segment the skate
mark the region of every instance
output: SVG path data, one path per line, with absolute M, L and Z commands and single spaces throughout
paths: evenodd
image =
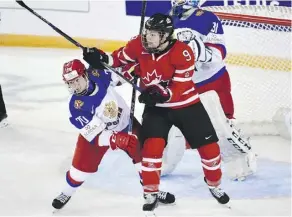
M 151 193 L 153 194 L 149 193 L 144 193 L 144 197 L 145 201 L 143 207 L 143 211 L 146 213 L 151 213 L 158 205 L 158 194 L 156 193 Z
M 175 196 L 172 194 L 168 192 L 160 191 L 159 191 L 158 195 L 157 193 L 158 200 L 160 203 L 165 204 L 173 204 L 175 201 Z
M 5 127 L 8 125 L 7 116 L 7 114 L 0 113 L 0 128 Z
M 229 197 L 220 187 L 208 186 L 209 188 L 209 190 L 214 198 L 221 204 L 226 204 L 228 203 L 230 199 Z
M 228 195 L 218 186 L 219 187 L 211 186 L 207 184 L 209 189 L 209 190 L 214 198 L 221 204 L 226 204 L 228 203 L 230 199 Z M 204 181 L 207 183 L 206 179 L 204 177 Z
M 214 198 L 221 204 L 226 204 L 228 203 L 230 199 L 228 195 L 219 187 L 216 187 L 208 186 L 211 193 Z
M 69 199 L 70 201 L 71 196 L 68 196 L 62 193 L 61 193 L 58 197 L 53 200 L 52 205 L 55 209 L 59 209 L 63 208 L 66 203 L 68 203 Z

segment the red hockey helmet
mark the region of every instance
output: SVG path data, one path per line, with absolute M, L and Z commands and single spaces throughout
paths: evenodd
M 85 65 L 79 60 L 77 58 L 73 60 L 65 63 L 63 67 L 63 72 L 62 76 L 64 81 L 68 86 L 69 92 L 73 94 L 82 95 L 86 93 L 88 89 L 89 83 L 89 81 Z

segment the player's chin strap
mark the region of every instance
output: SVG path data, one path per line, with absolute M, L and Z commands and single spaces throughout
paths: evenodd
M 219 143 L 221 151 L 222 158 L 225 166 L 226 172 L 229 177 L 234 180 L 238 180 L 245 179 L 245 177 L 256 172 L 256 157 L 252 150 L 252 148 L 249 139 L 244 138 L 240 131 L 235 128 L 232 120 L 227 119 L 224 113 L 217 94 L 215 91 L 209 91 L 200 95 L 200 98 L 203 104 L 209 115 L 213 125 L 219 138 Z
M 54 25 L 45 19 L 28 6 L 22 1 L 16 1 L 19 5 L 27 10 L 33 14 L 51 27 L 51 28 L 62 36 L 77 47 L 81 48 L 82 50 L 87 49 L 71 37 L 62 31 Z M 142 91 L 142 89 L 128 79 L 126 78 L 116 70 L 110 66 L 106 64 L 103 65 L 111 72 L 116 74 L 120 77 L 122 78 L 128 83 L 133 86 L 133 88 L 140 92 Z

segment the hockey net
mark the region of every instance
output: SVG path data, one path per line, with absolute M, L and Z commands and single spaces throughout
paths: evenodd
M 239 127 L 243 129 L 244 133 L 250 135 L 277 135 L 282 134 L 280 127 L 277 127 L 277 121 L 282 121 L 291 126 L 291 116 L 289 115 L 291 108 L 291 8 L 272 6 L 225 6 L 221 7 L 216 6 L 203 8 L 212 11 L 222 20 L 225 35 L 227 51 L 227 56 L 225 60 L 231 78 L 235 109 L 235 117 Z

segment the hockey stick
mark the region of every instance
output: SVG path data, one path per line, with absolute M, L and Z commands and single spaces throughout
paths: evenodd
M 17 3 L 22 7 L 26 9 L 30 12 L 36 16 L 44 22 L 46 23 L 58 33 L 64 37 L 69 41 L 75 45 L 76 46 L 82 49 L 84 49 L 84 47 L 80 44 L 65 33 L 63 32 L 58 28 L 49 22 L 37 13 L 32 9 L 26 5 L 23 1 L 19 1 L 17 0 L 16 3 Z
M 130 114 L 129 127 L 128 132 L 132 133 L 133 124 L 134 118 L 135 105 L 136 99 L 136 90 L 134 87 L 132 91 L 131 105 L 130 110 Z M 141 36 L 144 25 L 146 9 L 147 4 L 147 0 L 143 0 L 142 2 L 141 17 L 139 33 Z M 134 81 L 133 81 L 137 86 L 137 77 L 134 77 Z
M 26 9 L 40 19 L 47 24 L 55 31 L 61 35 L 65 38 L 70 42 L 76 46 L 82 49 L 83 50 L 87 48 L 83 46 L 71 37 L 62 31 L 54 25 L 48 21 L 29 7 L 22 1 L 20 1 L 16 0 L 16 4 L 17 3 L 22 7 Z M 111 72 L 116 74 L 123 79 L 128 83 L 133 86 L 134 89 L 140 92 L 142 91 L 142 89 L 128 79 L 126 78 L 120 73 L 112 67 L 104 63 L 104 66 Z

